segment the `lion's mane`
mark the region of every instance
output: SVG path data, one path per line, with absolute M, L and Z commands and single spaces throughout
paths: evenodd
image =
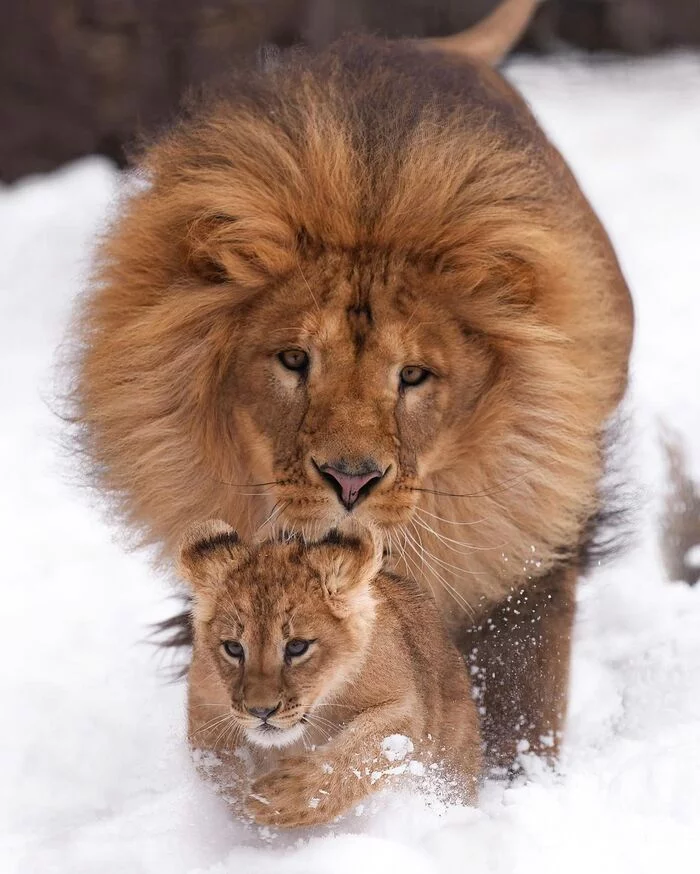
M 632 323 L 629 296 L 610 244 L 572 176 L 519 97 L 490 69 L 409 46 L 359 38 L 344 40 L 317 57 L 296 53 L 262 71 L 234 77 L 227 92 L 186 118 L 144 154 L 141 190 L 128 199 L 99 249 L 97 272 L 77 323 L 75 414 L 81 441 L 98 485 L 113 495 L 122 519 L 145 539 L 165 545 L 166 553 L 190 521 L 219 515 L 246 531 L 252 497 L 224 484 L 246 482 L 246 461 L 238 452 L 239 437 L 217 401 L 229 367 L 250 329 L 248 301 L 272 288 L 314 252 L 383 250 L 449 282 L 455 291 L 448 305 L 457 312 L 468 302 L 471 326 L 489 338 L 501 368 L 444 470 L 426 484 L 443 496 L 424 495 L 421 505 L 438 517 L 484 520 L 468 534 L 473 548 L 466 560 L 434 543 L 447 565 L 462 562 L 471 569 L 455 583 L 472 607 L 487 593 L 489 600 L 576 553 L 588 522 L 598 509 L 602 430 L 625 389 Z

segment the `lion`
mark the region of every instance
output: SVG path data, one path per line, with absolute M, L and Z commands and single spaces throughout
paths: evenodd
M 95 277 L 76 325 L 75 418 L 95 482 L 109 494 L 123 523 L 167 559 L 175 554 L 181 532 L 196 519 L 222 518 L 249 541 L 286 531 L 317 539 L 352 522 L 379 528 L 396 573 L 418 579 L 434 596 L 445 621 L 478 678 L 483 731 L 491 765 L 508 768 L 522 748 L 555 756 L 564 724 L 576 581 L 583 568 L 594 522 L 603 509 L 600 489 L 606 428 L 625 391 L 633 326 L 632 302 L 611 243 L 569 169 L 514 89 L 488 65 L 452 50 L 351 36 L 320 52 L 294 51 L 260 70 L 232 73 L 229 89 L 194 110 L 144 152 L 140 182 L 100 246 Z
M 289 827 L 329 822 L 377 790 L 403 777 L 440 773 L 441 780 L 455 785 L 457 798 L 474 801 L 482 771 L 478 718 L 469 679 L 460 655 L 447 636 L 435 602 L 417 583 L 384 572 L 382 543 L 365 531 L 350 537 L 333 531 L 317 542 L 270 540 L 258 545 L 243 543 L 228 524 L 216 520 L 194 525 L 185 535 L 179 559 L 180 573 L 192 586 L 194 640 L 188 692 L 189 739 L 194 749 L 215 751 L 222 759 L 216 775 L 235 808 L 245 808 L 258 823 Z

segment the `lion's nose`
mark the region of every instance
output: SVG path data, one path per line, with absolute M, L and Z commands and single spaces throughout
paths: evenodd
M 277 704 L 271 707 L 252 707 L 246 706 L 247 712 L 253 716 L 262 720 L 265 721 L 279 710 L 280 702 L 277 703 Z
M 382 471 L 376 461 L 372 459 L 365 459 L 358 463 L 353 463 L 344 459 L 340 459 L 316 466 L 322 476 L 333 488 L 342 504 L 350 511 L 360 498 L 366 496 L 382 478 L 386 471 Z

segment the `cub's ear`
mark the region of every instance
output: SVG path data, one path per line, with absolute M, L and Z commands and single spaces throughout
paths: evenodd
M 346 618 L 350 613 L 372 608 L 372 601 L 369 591 L 369 585 L 379 572 L 383 562 L 383 546 L 380 537 L 369 529 L 361 529 L 357 535 L 347 536 L 333 530 L 322 540 L 313 546 L 310 555 L 315 566 L 321 576 L 325 597 L 333 613 L 340 618 Z
M 195 610 L 197 617 L 206 620 L 207 605 L 213 605 L 213 597 L 218 586 L 231 571 L 241 566 L 248 557 L 249 552 L 232 527 L 221 520 L 210 520 L 189 526 L 181 541 L 177 569 L 180 576 L 190 584 L 195 594 Z

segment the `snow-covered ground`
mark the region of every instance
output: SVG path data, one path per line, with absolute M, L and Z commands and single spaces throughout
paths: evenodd
M 611 233 L 634 292 L 638 317 L 632 391 L 642 524 L 639 549 L 581 587 L 568 737 L 559 775 L 533 765 L 529 777 L 510 787 L 487 784 L 479 809 L 446 808 L 415 798 L 394 798 L 340 827 L 303 838 L 259 835 L 231 821 L 220 800 L 194 776 L 184 742 L 184 686 L 163 684 L 157 651 L 143 642 L 148 624 L 168 614 L 168 582 L 152 573 L 145 555 L 125 554 L 83 490 L 67 479 L 55 415 L 53 361 L 89 259 L 90 246 L 119 187 L 119 177 L 102 161 L 89 159 L 48 177 L 0 190 L 0 387 L 0 523 L 2 527 L 2 591 L 0 762 L 0 872 L 28 874 L 225 874 L 344 874 L 462 872 L 628 874 L 698 871 L 700 823 L 700 585 L 695 590 L 663 580 L 653 522 L 664 475 L 656 439 L 659 415 L 680 430 L 689 442 L 695 471 L 700 473 L 700 163 L 700 59 L 695 55 L 636 63 L 584 65 L 573 60 L 515 63 L 509 71 L 573 166 Z

